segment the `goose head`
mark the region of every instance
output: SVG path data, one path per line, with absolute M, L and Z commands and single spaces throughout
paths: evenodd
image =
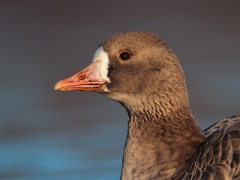
M 165 115 L 171 111 L 176 110 L 182 106 L 188 106 L 188 100 L 184 76 L 178 60 L 172 51 L 162 39 L 153 33 L 145 32 L 125 32 L 113 35 L 100 44 L 93 57 L 92 62 L 90 65 L 69 78 L 57 82 L 55 86 L 55 90 L 64 91 L 69 91 L 73 90 L 78 91 L 96 91 L 118 101 L 125 106 L 128 110 L 136 112 L 143 111 L 158 111 L 163 115 Z

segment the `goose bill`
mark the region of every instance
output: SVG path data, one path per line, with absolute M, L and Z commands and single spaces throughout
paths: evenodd
M 54 89 L 60 91 L 105 91 L 107 90 L 106 83 L 107 85 L 107 81 L 102 79 L 100 75 L 100 69 L 101 65 L 100 61 L 97 61 L 90 64 L 90 65 L 81 71 L 70 77 L 62 80 L 58 81 L 55 86 Z

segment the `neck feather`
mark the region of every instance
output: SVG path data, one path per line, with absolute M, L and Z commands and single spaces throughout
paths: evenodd
M 122 179 L 148 179 L 177 177 L 178 173 L 185 168 L 189 161 L 189 160 L 194 154 L 200 144 L 205 138 L 202 134 L 200 129 L 192 115 L 188 106 L 186 106 L 166 114 L 162 114 L 160 110 L 158 114 L 154 113 L 141 111 L 137 112 L 129 110 L 129 125 L 128 134 L 123 161 L 122 174 Z

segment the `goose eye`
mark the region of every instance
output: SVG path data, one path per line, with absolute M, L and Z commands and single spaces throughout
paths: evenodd
M 131 54 L 129 52 L 125 51 L 123 52 L 121 52 L 119 56 L 120 59 L 123 60 L 129 60 L 131 58 Z

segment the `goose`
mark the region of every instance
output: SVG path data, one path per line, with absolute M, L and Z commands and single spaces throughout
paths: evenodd
M 119 33 L 113 35 L 100 44 L 89 66 L 72 76 L 57 82 L 54 88 L 59 91 L 95 91 L 119 102 L 126 110 L 128 114 L 128 131 L 122 163 L 121 179 L 125 180 L 176 179 L 240 179 L 240 115 L 233 116 L 222 120 L 202 131 L 193 116 L 190 109 L 187 90 L 183 71 L 177 58 L 173 52 L 163 40 L 158 35 L 149 32 L 135 31 Z

